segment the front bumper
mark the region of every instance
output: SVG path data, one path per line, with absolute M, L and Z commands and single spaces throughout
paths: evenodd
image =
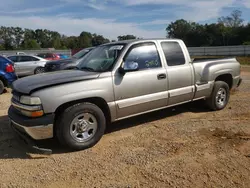
M 17 111 L 13 106 L 11 106 L 8 111 L 8 115 L 12 126 L 14 128 L 18 131 L 22 133 L 26 134 L 35 140 L 41 140 L 46 139 L 53 138 L 53 130 L 54 114 L 51 114 L 47 115 L 37 118 L 31 118 L 24 116 Z

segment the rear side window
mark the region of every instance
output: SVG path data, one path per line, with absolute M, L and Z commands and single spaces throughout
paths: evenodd
M 39 59 L 34 57 L 31 57 L 32 61 L 39 61 Z
M 181 47 L 178 42 L 162 42 L 161 44 L 167 63 L 168 66 L 176 66 L 185 64 L 185 58 Z
M 20 62 L 22 62 L 33 61 L 32 57 L 28 56 L 20 56 Z

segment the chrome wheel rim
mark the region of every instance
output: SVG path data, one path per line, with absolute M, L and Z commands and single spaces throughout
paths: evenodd
M 217 93 L 216 96 L 216 101 L 217 105 L 222 106 L 224 106 L 226 103 L 227 97 L 227 93 L 225 89 L 224 88 L 220 88 Z
M 95 134 L 97 130 L 97 121 L 93 114 L 87 113 L 82 113 L 74 118 L 70 126 L 70 134 L 75 141 L 80 142 L 85 142 L 91 139 Z
M 36 70 L 36 74 L 40 74 L 45 72 L 43 68 L 39 68 Z

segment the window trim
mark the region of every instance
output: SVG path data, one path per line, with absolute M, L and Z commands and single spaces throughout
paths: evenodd
M 159 42 L 163 55 L 163 57 L 166 63 L 166 66 L 169 68 L 174 67 L 172 68 L 176 67 L 185 66 L 187 64 L 187 60 L 186 55 L 184 52 L 184 50 L 182 44 L 178 41 L 163 41 L 165 40 Z M 184 59 L 184 64 L 176 65 L 169 65 L 166 57 L 165 54 L 164 50 L 162 46 L 162 43 L 177 43 L 179 46 L 182 52 Z
M 133 49 L 141 46 L 154 45 L 158 55 L 160 61 L 160 65 L 159 67 L 140 69 L 136 71 L 132 71 L 134 72 L 143 71 L 151 71 L 151 70 L 164 68 L 163 64 L 158 48 L 156 43 L 152 41 L 146 41 L 144 42 L 133 44 L 130 46 L 125 54 L 122 59 L 122 62 L 120 63 L 124 63 L 125 61 L 125 60 L 129 54 Z M 130 73 L 132 73 L 131 71 Z M 120 65 L 121 67 L 121 64 Z
M 25 55 L 21 55 L 23 56 L 19 56 L 19 61 L 18 62 L 23 63 L 27 62 L 31 62 L 33 60 L 25 61 L 20 61 L 22 58 L 22 57 L 26 57 L 33 58 L 31 56 Z

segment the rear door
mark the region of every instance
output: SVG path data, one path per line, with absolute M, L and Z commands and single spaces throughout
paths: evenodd
M 194 89 L 195 89 L 194 84 L 194 78 L 192 66 L 183 52 L 184 47 L 183 47 L 181 42 L 177 41 L 161 41 L 160 44 L 162 48 L 167 66 L 168 81 L 168 85 L 169 97 L 168 105 L 171 105 L 181 103 L 192 100 L 193 99 Z
M 27 56 L 21 55 L 23 56 L 19 56 L 19 62 L 17 63 L 19 67 L 19 71 L 21 76 L 25 76 L 34 74 L 34 70 L 36 66 L 37 68 L 37 62 L 35 61 L 34 60 L 32 56 Z

